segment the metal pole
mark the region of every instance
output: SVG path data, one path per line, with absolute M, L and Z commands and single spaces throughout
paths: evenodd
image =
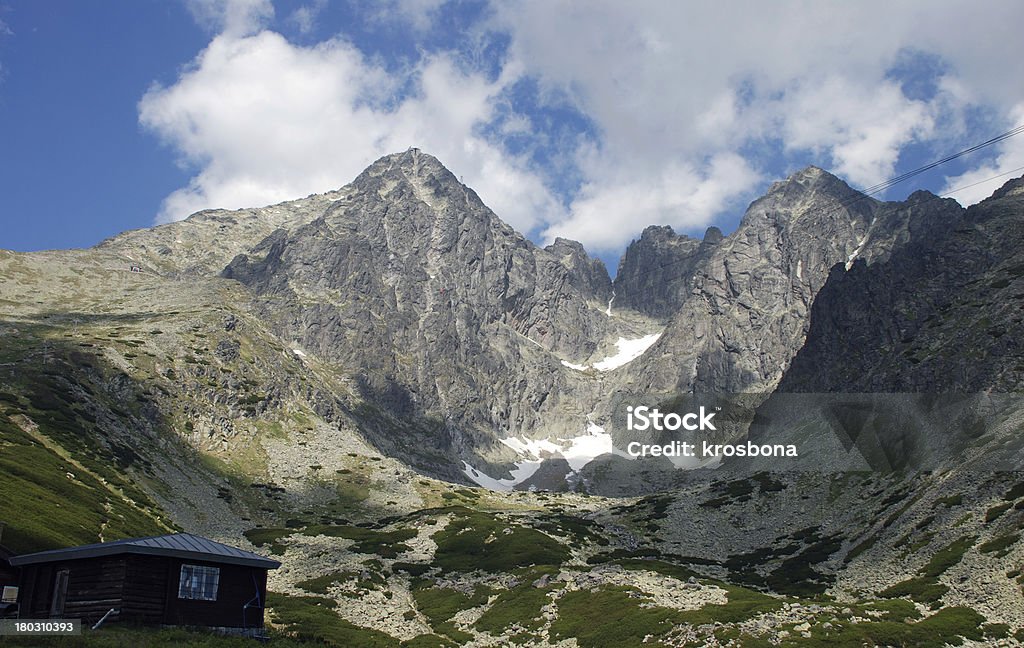
M 101 626 L 107 619 L 110 615 L 116 612 L 115 608 L 111 608 L 96 624 L 92 626 L 92 630 L 98 630 Z

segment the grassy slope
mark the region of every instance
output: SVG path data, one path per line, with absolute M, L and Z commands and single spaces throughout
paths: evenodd
M 107 370 L 95 355 L 69 345 L 47 344 L 44 358 L 39 356 L 38 340 L 22 333 L 21 346 L 8 344 L 2 356 L 19 369 L 0 376 L 0 491 L 7 495 L 0 499 L 0 521 L 6 522 L 3 543 L 18 553 L 128 537 L 165 533 L 174 529 L 173 523 L 136 481 L 151 469 L 144 446 L 110 433 L 110 427 L 101 421 L 118 417 L 129 422 L 138 403 L 115 402 L 101 387 Z

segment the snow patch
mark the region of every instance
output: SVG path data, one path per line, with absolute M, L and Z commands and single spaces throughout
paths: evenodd
M 495 479 L 474 468 L 467 462 L 463 461 L 464 466 L 463 471 L 473 482 L 485 488 L 496 491 L 511 491 L 515 485 L 529 479 L 539 468 L 542 462 L 538 461 L 529 461 L 517 462 L 514 469 L 510 471 L 512 479 Z
M 852 267 L 854 262 L 863 251 L 870 238 L 871 231 L 877 219 L 873 219 L 869 225 L 868 230 L 863 239 L 860 240 L 856 249 L 848 257 L 847 263 L 845 264 L 845 268 L 848 272 Z
M 587 434 L 567 440 L 569 445 L 560 452 L 572 469 L 577 472 L 597 457 L 613 453 L 613 446 L 612 437 L 601 427 L 588 420 Z
M 796 270 L 796 275 L 798 280 L 802 279 L 802 260 L 798 260 L 798 262 Z
M 848 257 L 845 267 L 847 271 L 851 270 L 855 260 L 857 259 L 861 252 L 863 248 L 864 242 L 866 242 L 865 238 L 852 253 Z
M 570 439 L 558 439 L 557 442 L 549 439 L 527 439 L 523 437 L 512 437 L 499 440 L 505 445 L 518 453 L 521 458 L 510 472 L 511 479 L 497 479 L 478 470 L 465 461 L 463 471 L 474 483 L 491 490 L 500 491 L 509 491 L 535 474 L 545 459 L 565 459 L 572 471 L 577 472 L 597 457 L 613 453 L 612 437 L 601 427 L 588 419 L 586 433 Z
M 615 344 L 618 349 L 618 353 L 593 364 L 593 367 L 599 371 L 609 371 L 621 367 L 639 357 L 657 341 L 660 337 L 661 333 L 655 333 L 636 339 L 630 340 L 620 337 Z
M 615 292 L 613 291 L 607 305 L 606 314 L 608 317 L 612 317 L 612 305 L 615 298 Z
M 562 450 L 560 446 L 548 440 L 533 440 L 522 438 L 506 438 L 499 441 L 509 447 L 521 455 L 530 454 L 537 459 L 541 458 L 541 453 L 553 453 Z
M 581 372 L 591 368 L 604 372 L 618 368 L 625 365 L 639 357 L 649 349 L 660 337 L 661 333 L 655 333 L 636 339 L 619 338 L 616 342 L 618 353 L 607 357 L 589 366 L 571 363 L 564 360 L 560 361 L 562 365 Z
M 306 357 L 306 353 L 302 351 L 303 350 L 297 348 L 293 348 L 292 351 L 295 355 L 301 357 L 299 358 L 304 358 Z

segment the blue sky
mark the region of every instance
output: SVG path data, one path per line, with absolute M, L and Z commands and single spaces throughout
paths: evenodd
M 436 155 L 506 221 L 541 244 L 559 235 L 579 240 L 613 266 L 624 246 L 648 224 L 670 224 L 678 231 L 698 235 L 711 223 L 731 231 L 748 203 L 771 183 L 808 164 L 822 165 L 858 187 L 869 186 L 1024 123 L 1024 40 L 1015 32 L 1024 21 L 1024 2 L 1008 2 L 702 3 L 557 2 L 270 0 L 0 0 L 0 248 L 24 250 L 89 246 L 117 232 L 182 218 L 201 208 L 262 205 L 343 186 L 378 156 L 414 146 Z M 1024 135 L 897 186 L 881 197 L 899 200 L 919 187 L 942 193 L 1024 166 Z M 1007 176 L 954 194 L 965 205 L 991 193 Z

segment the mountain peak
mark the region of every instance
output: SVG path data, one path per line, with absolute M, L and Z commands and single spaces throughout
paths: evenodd
M 437 158 L 416 148 L 411 147 L 405 151 L 386 155 L 375 161 L 356 178 L 353 185 L 359 190 L 399 199 L 408 194 L 435 208 L 440 208 L 450 200 L 463 205 L 470 204 L 474 209 L 485 208 L 480 198 L 459 179 Z
M 398 169 L 408 175 L 412 174 L 421 177 L 425 177 L 440 172 L 448 175 L 455 179 L 453 175 L 438 158 L 415 147 L 410 147 L 404 151 L 388 154 L 381 157 L 368 166 L 360 176 L 368 174 L 375 176 L 383 175 L 391 170 Z
M 808 165 L 808 166 L 792 175 L 792 176 L 811 177 L 819 177 L 825 175 L 832 175 L 827 171 L 815 165 Z
M 810 165 L 800 170 L 793 173 L 783 181 L 776 183 L 772 186 L 783 184 L 796 183 L 804 185 L 833 184 L 837 183 L 848 187 L 843 180 L 826 170 L 814 165 Z
M 713 226 L 709 226 L 706 230 L 702 240 L 702 244 L 707 245 L 716 245 L 721 242 L 725 238 L 720 228 Z
M 860 195 L 860 192 L 853 188 L 842 179 L 823 169 L 812 164 L 803 169 L 793 173 L 784 180 L 773 183 L 763 198 L 773 197 L 791 200 L 806 194 L 829 194 L 840 200 L 852 199 L 856 195 Z
M 1008 181 L 993 193 L 991 197 L 986 200 L 994 200 L 1006 197 L 1020 195 L 1024 195 L 1024 176 L 1022 176 Z
M 561 236 L 555 238 L 551 244 L 544 248 L 555 253 L 585 251 L 585 247 L 580 242 L 562 237 Z

